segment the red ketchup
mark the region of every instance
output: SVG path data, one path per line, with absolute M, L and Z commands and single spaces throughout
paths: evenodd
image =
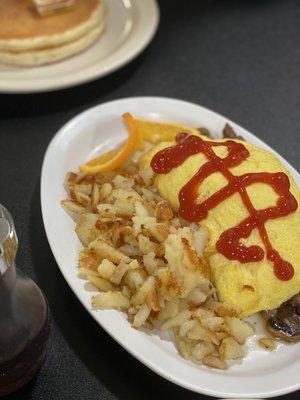
M 265 250 L 256 244 L 248 247 L 241 243 L 240 239 L 248 238 L 253 230 L 257 228 L 265 248 L 267 259 L 273 263 L 274 273 L 278 279 L 286 281 L 291 279 L 294 275 L 294 268 L 290 263 L 282 259 L 279 253 L 273 248 L 268 236 L 265 226 L 265 221 L 289 215 L 297 209 L 298 203 L 290 191 L 290 184 L 288 176 L 283 172 L 271 173 L 264 172 L 254 173 L 248 173 L 238 176 L 233 175 L 228 169 L 239 165 L 250 156 L 249 152 L 243 144 L 232 140 L 221 142 L 206 141 L 196 136 L 182 132 L 176 135 L 176 145 L 164 149 L 155 154 L 151 161 L 151 167 L 156 174 L 166 174 L 183 163 L 188 157 L 202 152 L 209 160 L 200 167 L 198 171 L 183 187 L 179 193 L 179 215 L 186 220 L 192 222 L 200 222 L 206 218 L 209 211 L 238 191 L 244 204 L 248 211 L 249 216 L 236 226 L 224 231 L 220 236 L 215 248 L 228 259 L 237 260 L 244 263 L 261 261 L 265 255 Z M 247 192 L 246 187 L 255 183 L 264 183 L 270 185 L 278 195 L 277 205 L 261 210 L 255 209 Z M 216 172 L 220 172 L 229 183 L 200 204 L 196 202 L 199 192 L 199 187 L 206 178 Z M 221 158 L 214 153 L 213 147 L 223 146 L 227 147 L 228 154 L 225 158 Z

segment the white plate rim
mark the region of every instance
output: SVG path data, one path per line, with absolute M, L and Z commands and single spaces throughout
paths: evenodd
M 1 70 L 0 73 L 0 93 L 22 94 L 55 91 L 81 85 L 106 76 L 114 72 L 129 63 L 145 50 L 152 40 L 158 28 L 160 17 L 160 12 L 157 0 L 130 0 L 131 3 L 143 17 L 148 13 L 144 23 L 133 37 L 130 36 L 116 51 L 113 56 L 121 52 L 121 57 L 117 60 L 110 61 L 100 69 L 97 67 L 97 63 L 92 65 L 86 69 L 84 74 L 78 72 L 58 77 L 56 76 L 49 78 L 47 76 L 37 79 L 19 79 L 15 81 L 13 79 L 1 78 Z M 58 63 L 53 63 L 54 67 Z M 28 71 L 30 68 L 25 67 Z M 101 62 L 105 60 L 104 58 Z M 52 65 L 47 66 L 51 67 Z
M 96 317 L 96 313 L 92 311 L 89 305 L 77 293 L 76 285 L 68 277 L 59 262 L 59 256 L 47 227 L 47 221 L 49 217 L 45 205 L 45 201 L 47 194 L 47 186 L 46 177 L 55 146 L 56 142 L 65 131 L 70 129 L 80 121 L 88 116 L 97 110 L 107 107 L 115 107 L 119 109 L 121 105 L 133 102 L 166 102 L 171 102 L 174 104 L 187 106 L 200 109 L 211 114 L 212 116 L 224 119 L 243 135 L 251 138 L 250 142 L 254 143 L 274 153 L 287 166 L 294 178 L 298 179 L 298 185 L 300 182 L 300 175 L 288 162 L 273 149 L 259 138 L 229 119 L 205 107 L 187 101 L 164 97 L 142 97 L 125 98 L 104 103 L 93 107 L 81 113 L 73 118 L 60 129 L 53 138 L 48 147 L 43 162 L 41 177 L 41 202 L 42 214 L 46 233 L 52 252 L 61 271 L 64 277 L 76 296 L 87 310 L 100 326 L 124 348 L 137 359 L 154 372 L 166 379 L 189 390 L 209 396 L 227 398 L 229 397 L 238 399 L 247 398 L 266 398 L 278 396 L 293 392 L 300 389 L 300 381 L 290 386 L 285 386 L 280 389 L 274 390 L 262 391 L 253 393 L 247 392 L 226 392 L 218 390 L 208 390 L 203 387 L 194 386 L 183 380 L 179 377 L 175 377 L 169 374 L 156 363 L 145 359 L 136 351 L 120 340 L 115 333 L 108 330 Z

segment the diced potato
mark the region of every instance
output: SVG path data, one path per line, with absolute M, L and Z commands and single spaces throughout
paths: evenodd
M 119 199 L 115 201 L 114 206 L 117 213 L 118 214 L 123 216 L 130 217 L 133 215 L 134 211 L 134 206 L 126 200 L 121 200 Z
M 183 238 L 181 240 L 183 248 L 183 259 L 187 269 L 192 272 L 198 271 L 197 272 L 197 278 L 199 279 L 200 277 L 205 278 L 209 278 L 210 276 L 210 268 L 208 262 L 204 259 L 199 257 L 198 253 L 196 251 L 191 245 L 187 239 Z
M 220 339 L 218 337 L 216 332 L 211 332 L 213 331 L 208 330 L 208 333 L 210 340 L 214 345 L 219 346 L 220 344 Z
M 136 201 L 134 206 L 135 210 L 135 215 L 138 217 L 145 217 L 149 216 L 149 214 L 146 208 L 140 201 Z
M 130 300 L 131 295 L 131 291 L 129 287 L 129 286 L 124 285 L 123 287 L 122 285 L 122 292 L 124 295 L 125 296 L 129 298 Z
M 129 269 L 128 264 L 122 263 L 120 263 L 114 270 L 114 271 L 111 276 L 110 279 L 111 282 L 117 285 L 119 285 L 124 275 L 127 271 Z
M 153 217 L 148 216 L 144 217 L 138 216 L 132 217 L 133 225 L 134 236 L 136 236 L 140 233 L 141 233 L 143 225 L 144 226 L 148 228 L 146 229 L 149 229 L 148 226 L 155 226 L 156 224 L 156 219 Z
M 65 177 L 63 185 L 65 189 L 68 193 L 70 196 L 70 188 L 72 188 L 76 182 L 77 174 L 76 174 L 72 172 L 67 172 L 66 176 Z
M 228 329 L 228 331 L 240 344 L 244 343 L 247 338 L 252 335 L 254 331 L 252 326 L 247 322 L 241 320 L 235 317 L 225 317 L 226 324 Z
M 99 200 L 102 201 L 108 197 L 111 193 L 112 189 L 112 185 L 109 183 L 104 183 L 101 187 L 99 191 Z
M 116 264 L 118 264 L 121 262 L 128 263 L 132 260 L 129 257 L 122 252 L 117 249 L 116 249 L 109 244 L 102 240 L 102 239 L 99 238 L 89 244 L 89 248 L 102 258 L 105 258 L 111 261 Z
M 213 368 L 224 370 L 228 369 L 228 366 L 225 361 L 221 360 L 217 357 L 215 356 L 209 355 L 205 357 L 202 360 L 203 365 Z
M 173 211 L 169 202 L 165 201 L 162 201 L 157 204 L 155 211 L 155 216 L 159 222 L 162 221 L 168 221 L 172 219 L 173 217 Z
M 98 272 L 93 270 L 82 267 L 82 268 L 79 269 L 79 275 L 83 276 L 83 277 L 87 278 L 88 274 L 90 276 L 99 276 Z
M 199 362 L 202 362 L 203 358 L 207 356 L 215 351 L 215 347 L 212 343 L 208 342 L 201 342 L 192 347 L 191 352 L 192 355 L 195 360 Z
M 192 291 L 196 288 L 198 287 L 198 281 L 199 277 L 197 271 L 196 273 L 191 271 L 187 271 L 180 277 L 182 278 L 177 277 L 177 278 L 182 284 L 182 286 L 184 290 L 184 296 L 186 296 Z
M 139 172 L 140 177 L 141 177 L 146 185 L 150 185 L 152 181 L 152 179 L 154 174 L 152 168 L 147 168 L 145 169 L 141 169 Z
M 101 277 L 105 279 L 110 279 L 112 275 L 117 267 L 110 261 L 106 259 L 103 259 L 101 263 L 98 267 L 98 272 L 100 276 Z
M 200 288 L 195 288 L 189 293 L 188 297 L 187 297 L 189 301 L 195 305 L 199 305 L 204 302 L 205 302 L 206 298 L 207 298 L 207 294 L 206 294 L 199 289 Z
M 187 340 L 179 339 L 177 341 L 177 345 L 179 352 L 185 359 L 189 360 L 191 356 L 191 351 L 192 345 L 191 343 L 186 341 Z
M 165 306 L 159 313 L 157 317 L 158 321 L 159 320 L 169 319 L 174 317 L 178 314 L 179 310 L 179 302 L 176 300 L 172 301 L 167 301 L 165 302 Z
M 70 200 L 62 200 L 61 202 L 61 206 L 67 211 L 73 213 L 77 213 L 79 214 L 86 213 L 86 211 L 85 207 L 84 207 L 78 203 Z
M 84 246 L 86 246 L 91 242 L 95 240 L 99 235 L 99 231 L 95 226 L 96 223 L 99 217 L 95 214 L 87 213 L 82 215 L 81 216 L 76 226 L 75 230 L 80 240 Z
M 151 276 L 147 278 L 147 279 L 140 288 L 135 295 L 132 296 L 131 303 L 134 305 L 139 305 L 144 304 L 149 293 L 155 286 L 155 278 Z
M 112 283 L 98 276 L 92 275 L 88 275 L 87 277 L 90 282 L 98 289 L 103 292 L 112 291 L 114 290 L 114 287 Z
M 130 302 L 128 298 L 123 294 L 119 291 L 108 291 L 104 293 L 100 293 L 94 297 L 93 296 L 92 303 L 92 307 L 95 309 L 112 309 L 114 308 L 120 310 L 127 310 L 130 306 Z
M 116 212 L 116 209 L 114 205 L 113 204 L 105 203 L 101 203 L 96 206 L 97 210 L 97 212 L 103 216 L 105 212 L 105 216 L 109 215 L 108 214 L 112 216 L 115 216 Z
M 134 316 L 133 323 L 133 327 L 137 328 L 142 326 L 149 316 L 151 311 L 151 307 L 149 305 L 145 304 L 143 304 L 139 309 L 137 313 Z
M 218 302 L 212 302 L 210 305 L 211 309 L 218 315 L 222 317 L 228 316 L 231 317 L 237 317 L 242 311 L 242 310 L 236 307 L 232 306 L 225 302 L 224 303 Z
M 226 332 L 224 332 L 220 331 L 222 332 L 217 332 L 215 333 L 218 339 L 221 340 L 227 337 L 228 337 L 228 333 Z
M 75 183 L 79 184 L 85 181 L 88 177 L 88 173 L 84 172 L 80 172 L 77 174 L 76 175 Z
M 163 260 L 156 258 L 155 257 L 155 253 L 153 252 L 149 252 L 149 253 L 143 256 L 143 261 L 144 265 L 147 270 L 149 274 L 154 274 L 157 270 L 157 269 L 161 268 L 165 266 Z
M 187 333 L 187 337 L 190 339 L 197 340 L 206 341 L 210 342 L 210 334 L 208 330 L 204 327 L 196 320 L 193 326 Z
M 216 316 L 212 317 L 202 318 L 201 321 L 202 325 L 208 329 L 214 332 L 218 332 L 219 331 L 224 330 L 224 319 L 220 317 L 214 317 Z
M 133 258 L 131 257 L 136 257 L 141 255 L 141 253 L 138 247 L 131 244 L 124 244 L 123 246 L 119 247 L 119 249 L 118 250 L 122 252 L 127 255 L 127 256 Z
M 158 312 L 161 310 L 161 305 L 160 298 L 156 285 L 154 285 L 150 290 L 148 293 L 146 300 L 148 304 L 151 308 L 153 311 Z
M 131 261 L 128 265 L 129 269 L 133 270 L 135 269 L 139 269 L 141 266 L 137 260 L 135 259 Z
M 158 246 L 157 244 L 153 242 L 147 237 L 143 235 L 139 235 L 138 240 L 138 244 L 139 248 L 144 255 L 149 254 L 147 253 L 153 252 L 155 257 L 155 252 Z
M 215 315 L 213 311 L 209 310 L 199 307 L 193 312 L 193 314 L 201 323 L 202 319 L 213 318 Z
M 164 331 L 168 330 L 171 328 L 178 326 L 180 326 L 185 322 L 190 319 L 191 315 L 191 312 L 188 310 L 186 310 L 179 313 L 179 314 L 172 318 L 168 320 L 163 324 L 162 323 L 161 330 Z
M 184 262 L 184 258 L 183 247 L 181 239 L 174 234 L 170 234 L 167 239 L 164 243 L 165 251 L 165 257 L 169 264 L 170 268 L 176 279 L 183 280 L 187 274 L 187 270 L 186 266 Z
M 73 187 L 74 191 L 76 192 L 80 192 L 86 195 L 91 195 L 92 191 L 92 184 L 89 184 L 81 183 L 79 184 L 75 184 Z
M 168 267 L 164 267 L 159 269 L 156 273 L 156 275 L 159 279 L 159 281 L 161 285 L 160 290 L 162 294 L 166 300 L 173 300 L 178 297 L 182 295 L 183 291 L 182 285 L 177 281 Z
M 138 307 L 132 306 L 128 309 L 128 315 L 130 316 L 134 316 L 137 312 L 138 311 L 137 308 Z
M 91 205 L 93 209 L 94 210 L 98 204 L 100 200 L 100 192 L 99 185 L 96 183 L 93 184 L 91 199 Z
M 89 195 L 86 194 L 79 191 L 75 191 L 74 189 L 74 197 L 77 202 L 86 208 L 90 206 L 91 202 Z
M 166 225 L 161 223 L 157 223 L 154 227 L 152 224 L 146 224 L 145 227 L 150 231 L 154 238 L 160 242 L 164 242 L 167 238 L 170 232 Z
M 242 347 L 235 339 L 231 337 L 226 337 L 228 338 L 223 339 L 219 348 L 219 352 L 221 360 L 237 359 L 245 357 L 244 356 L 244 351 Z
M 188 333 L 193 327 L 196 323 L 198 321 L 193 320 L 189 320 L 185 322 L 181 325 L 179 332 L 179 336 L 182 338 L 186 336 L 187 336 Z
M 157 194 L 156 194 L 152 191 L 148 189 L 142 187 L 141 190 L 141 192 L 146 201 L 151 201 L 158 197 Z
M 140 270 L 133 269 L 135 270 L 128 270 L 124 277 L 124 281 L 131 289 L 136 290 L 137 290 L 144 284 L 145 280 Z
M 129 202 L 133 202 L 133 200 L 137 200 L 141 199 L 140 195 L 134 190 L 132 189 L 128 190 L 121 188 L 117 188 L 119 189 L 114 189 L 111 194 L 112 194 L 112 196 L 118 200 L 126 201 Z
M 132 189 L 133 185 L 134 185 L 134 181 L 132 178 L 128 178 L 121 175 L 116 175 L 114 179 L 113 178 L 113 182 L 115 186 L 115 187 L 125 189 L 123 190 L 128 190 Z
M 200 228 L 199 225 L 197 225 L 198 229 L 193 232 L 193 246 L 199 255 L 202 256 L 203 254 L 204 249 L 207 243 L 209 237 L 209 233 L 207 229 L 203 227 Z
M 131 292 L 129 287 L 125 285 L 125 286 L 122 287 L 122 295 L 123 293 L 126 297 L 130 298 L 131 296 Z

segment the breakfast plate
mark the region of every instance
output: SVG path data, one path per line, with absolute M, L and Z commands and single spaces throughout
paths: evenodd
M 276 351 L 271 352 L 259 347 L 256 340 L 264 335 L 264 325 L 258 316 L 251 317 L 251 321 L 255 326 L 255 335 L 247 340 L 247 354 L 243 361 L 233 365 L 226 371 L 210 369 L 186 360 L 180 357 L 172 341 L 161 335 L 148 335 L 131 327 L 124 314 L 114 310 L 98 311 L 91 311 L 91 298 L 94 293 L 86 289 L 86 281 L 78 277 L 77 256 L 81 246 L 74 229 L 74 222 L 60 206 L 60 201 L 66 197 L 63 182 L 67 171 L 75 171 L 79 165 L 91 158 L 112 149 L 126 137 L 126 130 L 120 118 L 123 113 L 129 112 L 143 119 L 166 122 L 196 127 L 203 126 L 207 127 L 215 137 L 219 136 L 225 123 L 229 122 L 236 132 L 248 142 L 254 144 L 275 154 L 290 172 L 298 186 L 300 186 L 300 176 L 292 166 L 261 140 L 243 128 L 216 113 L 198 105 L 174 99 L 149 97 L 139 97 L 114 101 L 91 108 L 73 119 L 58 132 L 48 147 L 43 164 L 41 180 L 41 201 L 43 218 L 48 240 L 57 263 L 67 282 L 86 309 L 106 332 L 112 336 L 117 342 L 146 366 L 158 374 L 174 383 L 190 390 L 212 396 L 228 398 L 263 398 L 277 396 L 300 389 L 300 344 L 280 344 Z
M 120 68 L 129 62 L 145 49 L 152 39 L 156 31 L 159 20 L 159 11 L 156 0 L 110 0 L 106 2 L 107 14 L 107 26 L 104 33 L 95 44 L 83 52 L 68 59 L 53 64 L 37 67 L 17 67 L 0 65 L 0 93 L 28 93 L 50 91 L 74 86 L 85 83 L 104 76 Z

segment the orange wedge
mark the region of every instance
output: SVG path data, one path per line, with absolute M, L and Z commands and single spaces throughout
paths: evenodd
M 168 124 L 139 119 L 134 118 L 130 113 L 123 114 L 123 120 L 127 123 L 129 130 L 129 134 L 127 142 L 119 149 L 115 149 L 108 152 L 87 162 L 86 164 L 80 166 L 80 171 L 95 175 L 100 172 L 109 172 L 114 170 L 121 166 L 130 156 L 135 150 L 142 150 L 146 147 L 144 141 L 155 143 L 162 141 L 171 141 L 175 139 L 176 134 L 183 131 L 192 134 L 199 135 L 199 131 L 197 129 L 181 125 Z
M 86 172 L 92 175 L 95 175 L 100 172 L 109 172 L 114 170 L 121 166 L 129 157 L 133 153 L 135 149 L 143 145 L 143 142 L 139 136 L 136 125 L 135 121 L 131 114 L 127 113 L 123 115 L 123 120 L 127 123 L 129 130 L 129 134 L 128 139 L 123 147 L 120 149 L 110 151 L 99 157 L 93 159 L 83 165 L 79 168 L 81 172 Z
M 92 159 L 85 164 L 85 166 L 96 166 L 98 165 L 107 163 L 110 160 L 115 157 L 119 150 L 115 149 L 105 153 L 98 157 Z M 79 167 L 82 168 L 83 168 L 83 166 Z
M 139 137 L 143 139 L 152 143 L 156 143 L 162 141 L 173 141 L 177 133 L 181 132 L 185 132 L 196 135 L 199 135 L 199 131 L 197 129 L 181 125 L 168 124 L 155 122 L 147 120 L 135 119 L 135 121 Z

